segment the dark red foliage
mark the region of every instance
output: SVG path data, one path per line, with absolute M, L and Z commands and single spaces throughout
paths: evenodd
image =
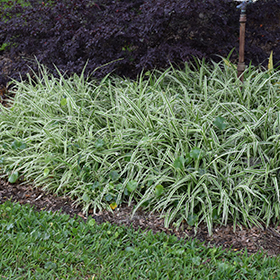
M 239 20 L 240 10 L 236 9 L 237 3 L 231 0 L 141 0 L 100 0 L 96 2 L 89 0 L 57 0 L 41 2 L 37 0 L 29 0 L 30 5 L 24 7 L 16 5 L 4 8 L 2 3 L 2 14 L 0 24 L 0 44 L 6 42 L 11 46 L 2 51 L 13 60 L 13 64 L 11 76 L 17 79 L 20 72 L 22 76 L 29 71 L 29 66 L 36 70 L 35 55 L 37 60 L 47 66 L 50 70 L 54 70 L 54 63 L 61 72 L 69 74 L 80 73 L 87 62 L 86 74 L 91 74 L 96 77 L 101 77 L 110 72 L 123 76 L 134 77 L 143 70 L 149 70 L 154 68 L 163 69 L 169 66 L 170 62 L 179 66 L 195 57 L 218 60 L 218 55 L 227 56 L 232 49 L 237 48 L 232 57 L 237 58 L 239 29 Z M 274 50 L 274 61 L 280 61 L 280 24 L 280 0 L 260 0 L 247 8 L 246 43 L 246 62 L 252 61 L 253 65 L 266 64 L 271 50 Z

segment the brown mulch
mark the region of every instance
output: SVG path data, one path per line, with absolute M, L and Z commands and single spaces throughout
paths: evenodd
M 173 234 L 180 238 L 195 238 L 211 247 L 215 245 L 221 246 L 225 249 L 230 249 L 236 251 L 243 251 L 246 247 L 249 254 L 256 253 L 262 250 L 268 255 L 273 256 L 280 255 L 280 226 L 263 229 L 255 227 L 249 228 L 241 227 L 237 227 L 234 233 L 232 225 L 222 226 L 214 226 L 213 235 L 209 237 L 206 225 L 199 225 L 196 235 L 193 229 L 184 224 L 177 230 L 173 227 L 167 228 L 164 227 L 164 220 L 156 213 L 148 213 L 138 209 L 135 215 L 131 217 L 133 206 L 123 206 L 112 211 L 104 211 L 95 215 L 89 210 L 89 215 L 93 217 L 98 224 L 106 221 L 116 225 L 133 226 L 136 230 L 140 228 L 143 229 L 151 230 L 155 233 L 160 232 L 164 232 L 168 234 Z M 28 184 L 21 183 L 11 184 L 4 179 L 0 179 L 0 205 L 8 200 L 22 204 L 29 204 L 33 206 L 35 210 L 42 211 L 42 210 L 55 212 L 60 211 L 73 217 L 80 217 L 85 221 L 87 217 L 83 215 L 81 206 L 75 206 L 72 200 L 67 197 L 61 197 L 45 192 L 41 189 Z

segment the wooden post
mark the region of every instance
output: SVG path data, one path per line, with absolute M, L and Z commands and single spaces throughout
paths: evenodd
M 248 2 L 244 0 L 237 8 L 240 8 L 241 10 L 239 22 L 240 22 L 240 26 L 239 43 L 239 60 L 237 68 L 238 76 L 240 80 L 242 83 L 244 82 L 244 78 L 243 74 L 245 70 L 244 54 L 245 50 L 245 34 L 246 14 L 246 7 L 248 3 Z M 251 2 L 250 0 L 249 4 Z
M 241 10 L 240 18 L 239 23 L 240 21 L 240 29 L 239 48 L 239 60 L 237 68 L 238 73 L 238 77 L 243 84 L 244 80 L 243 73 L 245 69 L 244 55 L 245 49 L 245 33 L 246 15 L 246 10 Z

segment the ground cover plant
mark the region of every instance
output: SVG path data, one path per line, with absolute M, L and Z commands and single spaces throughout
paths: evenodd
M 0 43 L 2 47 L 2 54 L 10 57 L 10 70 L 3 79 L 3 84 L 7 75 L 19 79 L 19 75 L 23 76 L 30 71 L 28 66 L 37 67 L 34 56 L 47 67 L 54 69 L 53 62 L 62 71 L 70 75 L 74 73 L 80 75 L 87 62 L 86 73 L 100 78 L 113 71 L 118 75 L 135 78 L 142 70 L 165 69 L 171 64 L 184 67 L 184 62 L 192 60 L 193 56 L 201 58 L 220 60 L 217 55 L 226 56 L 234 48 L 238 49 L 239 25 L 239 18 L 240 10 L 236 9 L 237 2 L 230 0 L 214 0 L 198 1 L 184 0 L 128 1 L 124 0 L 116 1 L 107 0 L 94 2 L 87 0 L 42 1 L 34 0 L 28 1 L 22 0 L 20 5 L 14 5 L 15 1 L 8 1 L 0 2 L 3 13 L 0 19 Z M 261 0 L 247 7 L 248 18 L 246 25 L 246 64 L 252 61 L 254 65 L 266 64 L 270 51 L 274 51 L 275 62 L 279 62 L 279 25 L 280 3 L 276 0 Z M 0 65 L 4 74 L 7 67 Z M 237 50 L 232 57 L 237 59 Z
M 196 65 L 186 65 L 184 72 L 170 68 L 164 72 L 144 73 L 136 81 L 107 76 L 101 81 L 88 81 L 82 76 L 75 75 L 71 78 L 55 78 L 42 67 L 41 76 L 28 82 L 15 82 L 16 95 L 9 108 L 1 106 L 0 121 L 0 165 L 2 174 L 12 183 L 21 180 L 31 181 L 49 191 L 71 196 L 86 212 L 90 209 L 96 211 L 106 208 L 113 209 L 123 203 L 135 202 L 138 207 L 161 211 L 165 216 L 165 224 L 186 222 L 193 227 L 205 221 L 211 234 L 213 222 L 224 224 L 230 221 L 247 225 L 276 222 L 279 218 L 279 128 L 280 124 L 279 105 L 280 80 L 279 71 L 264 71 L 250 66 L 245 73 L 245 82 L 241 87 L 234 66 L 223 62 L 211 65 L 198 60 Z
M 41 211 L 37 212 L 29 206 L 22 206 L 8 201 L 0 205 L 0 249 L 1 255 L 0 274 L 3 279 L 148 279 L 260 279 L 276 279 L 279 274 L 279 258 L 271 258 L 261 254 L 248 256 L 246 252 L 242 254 L 231 251 L 227 252 L 219 248 L 208 248 L 192 240 L 179 240 L 174 236 L 169 236 L 163 233 L 154 235 L 150 232 L 136 231 L 129 228 L 114 226 L 108 223 L 97 225 L 94 220 L 90 219 L 85 223 L 61 214 Z

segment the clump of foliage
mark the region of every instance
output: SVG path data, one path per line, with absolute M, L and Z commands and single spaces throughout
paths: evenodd
M 93 2 L 89 0 L 82 0 L 44 1 L 32 0 L 25 4 L 23 0 L 18 4 L 14 5 L 12 1 L 7 3 L 2 2 L 2 15 L 0 23 L 0 43 L 5 45 L 4 52 L 9 54 L 13 61 L 10 74 L 13 78 L 17 78 L 19 72 L 23 75 L 29 71 L 29 66 L 36 68 L 34 56 L 47 67 L 54 69 L 54 64 L 63 72 L 69 74 L 80 73 L 87 63 L 86 73 L 100 77 L 115 70 L 117 75 L 134 77 L 144 69 L 165 68 L 170 66 L 170 62 L 179 66 L 193 57 L 212 59 L 217 59 L 217 54 L 225 56 L 234 48 L 238 48 L 239 24 L 239 11 L 236 7 L 236 2 L 229 0 L 222 1 L 218 0 L 195 1 L 191 0 L 163 0 L 145 1 L 141 0 L 129 1 L 124 0 L 114 1 L 110 0 Z M 246 51 L 246 59 L 256 65 L 267 61 L 269 51 L 273 48 L 275 61 L 280 60 L 279 32 L 279 22 L 280 6 L 279 1 L 274 0 L 259 1 L 248 7 L 248 13 Z
M 184 71 L 172 69 L 139 76 L 137 81 L 107 77 L 98 82 L 85 80 L 83 76 L 74 75 L 69 79 L 62 76 L 55 78 L 42 69 L 40 77 L 17 83 L 17 93 L 11 107 L 7 108 L 0 105 L 0 171 L 12 183 L 21 180 L 32 181 L 38 186 L 42 186 L 49 191 L 70 196 L 87 211 L 92 208 L 94 212 L 105 208 L 114 209 L 123 203 L 136 203 L 138 207 L 161 211 L 165 216 L 165 227 L 174 222 L 179 224 L 184 221 L 193 226 L 206 221 L 210 233 L 213 223 L 226 224 L 230 221 L 249 225 L 276 222 L 280 216 L 280 156 L 279 134 L 280 130 L 280 72 L 275 70 L 265 71 L 250 67 L 244 73 L 245 80 L 242 89 L 234 65 L 221 63 L 210 65 L 197 61 L 197 65 L 186 66 Z

